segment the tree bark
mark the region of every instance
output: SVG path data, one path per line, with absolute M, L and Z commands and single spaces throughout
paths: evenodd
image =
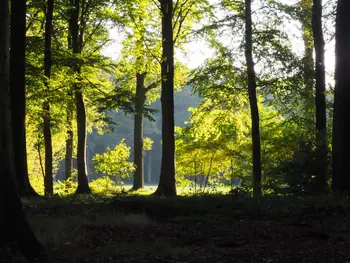
M 11 41 L 10 56 L 10 91 L 12 111 L 12 136 L 17 139 L 13 141 L 17 185 L 20 196 L 39 196 L 32 187 L 31 187 L 28 174 L 27 159 L 26 140 L 25 117 L 26 100 L 25 97 L 25 56 L 26 34 L 26 0 L 17 0 L 15 1 L 11 1 L 11 19 L 10 24 L 11 30 L 10 43 Z
M 148 167 L 147 171 L 148 175 L 148 184 L 151 184 L 152 182 L 151 173 L 152 175 L 152 154 L 150 150 L 148 153 Z
M 350 1 L 346 0 L 338 0 L 336 18 L 336 36 L 335 34 L 336 48 L 335 86 L 334 93 L 334 111 L 333 115 L 332 154 L 332 190 L 335 192 L 346 192 L 350 195 L 350 182 L 349 178 L 350 174 L 350 169 L 348 156 L 348 152 L 350 148 L 350 125 L 349 121 L 350 103 L 350 50 L 350 21 L 349 17 L 350 11 Z
M 172 0 L 160 0 L 162 19 L 162 56 L 161 75 L 162 79 L 161 96 L 162 120 L 162 157 L 160 179 L 158 187 L 154 194 L 155 195 L 176 196 L 175 169 L 175 149 L 174 126 L 174 46 L 172 22 L 173 12 L 173 5 Z
M 45 174 L 44 181 L 45 195 L 53 195 L 53 168 L 52 161 L 53 163 L 52 150 L 51 122 L 50 106 L 49 97 L 50 90 L 49 81 L 51 75 L 52 59 L 51 39 L 52 37 L 52 22 L 53 16 L 54 0 L 48 0 L 47 3 L 46 13 L 45 30 L 44 56 L 44 66 L 45 84 L 47 96 L 43 104 L 44 118 L 43 116 L 44 126 L 44 134 L 45 156 Z
M 312 33 L 312 17 L 313 13 L 312 8 L 312 0 L 302 0 L 301 3 L 302 13 L 300 18 L 302 25 L 302 30 L 304 46 L 304 55 L 303 59 L 304 79 L 304 124 L 306 129 L 308 129 L 312 135 L 314 130 L 310 128 L 315 126 L 314 117 L 314 88 L 314 80 L 315 76 L 313 52 L 314 43 Z
M 73 105 L 74 107 L 73 98 L 72 87 L 70 87 L 68 92 L 67 113 L 66 119 L 67 123 L 66 145 L 65 160 L 65 174 L 66 186 L 69 187 L 71 186 L 70 181 L 72 174 L 72 169 L 73 161 L 72 163 L 73 153 L 73 129 L 72 125 L 73 119 Z M 69 27 L 67 40 L 69 49 L 72 50 L 72 9 L 73 8 L 69 9 L 68 14 L 69 19 L 68 24 Z M 73 4 L 71 0 L 70 2 L 70 6 L 74 5 Z
M 313 28 L 314 43 L 316 58 L 316 81 L 315 94 L 316 118 L 316 157 L 317 157 L 316 191 L 323 192 L 327 191 L 328 186 L 327 179 L 328 160 L 327 155 L 328 155 L 327 132 L 326 105 L 326 98 L 325 94 L 326 90 L 325 73 L 325 45 L 322 26 L 322 0 L 313 0 L 312 28 Z
M 253 192 L 254 196 L 261 196 L 261 149 L 260 142 L 259 119 L 259 115 L 257 99 L 256 88 L 257 88 L 256 81 L 256 77 L 254 67 L 252 47 L 252 21 L 251 0 L 245 0 L 245 54 L 247 67 L 248 83 L 248 90 L 250 106 L 251 113 L 252 127 L 252 148 L 253 170 Z
M 76 106 L 77 114 L 76 112 L 77 122 L 78 148 L 77 149 L 77 159 L 78 181 L 78 186 L 76 192 L 78 194 L 90 193 L 90 189 L 89 187 L 87 175 L 86 156 L 86 141 L 87 137 L 86 124 L 86 115 L 85 106 L 82 93 L 80 87 L 75 87 L 75 96 Z
M 144 169 L 143 134 L 143 109 L 146 99 L 144 83 L 145 79 L 145 73 L 138 73 L 136 77 L 137 81 L 136 88 L 136 101 L 134 119 L 134 164 L 136 168 L 134 175 L 133 190 L 137 190 L 144 187 Z
M 75 84 L 73 87 L 75 99 L 76 112 L 78 144 L 77 149 L 77 159 L 78 181 L 78 187 L 76 191 L 77 194 L 89 193 L 91 192 L 88 183 L 87 175 L 86 158 L 86 141 L 87 137 L 86 124 L 86 112 L 81 85 Z M 71 25 L 72 47 L 73 54 L 80 54 L 82 45 L 83 35 L 82 30 L 79 30 L 79 15 L 80 9 L 83 10 L 84 0 L 76 0 L 71 2 L 72 3 L 71 20 Z M 79 76 L 81 72 L 81 67 L 78 63 L 74 63 L 73 70 Z M 84 15 L 82 10 L 81 15 L 82 17 Z M 83 4 L 80 7 L 80 1 Z
M 73 114 L 73 107 L 71 102 L 68 103 L 67 116 L 67 135 L 66 144 L 65 163 L 65 179 L 69 188 L 70 184 L 71 183 L 68 183 L 71 177 L 72 173 L 72 167 L 73 147 L 73 130 L 72 126 Z
M 46 261 L 43 255 L 45 251 L 34 235 L 25 217 L 20 199 L 16 187 L 13 148 L 11 117 L 11 104 L 9 82 L 9 12 L 8 1 L 0 1 L 0 124 L 0 175 L 1 179 L 0 190 L 0 208 L 1 212 L 0 223 L 0 249 L 12 243 L 18 243 L 21 251 L 26 258 L 31 260 L 40 258 L 40 262 Z

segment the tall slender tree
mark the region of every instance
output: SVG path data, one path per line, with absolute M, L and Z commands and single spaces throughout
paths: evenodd
M 134 162 L 136 169 L 134 175 L 134 180 L 133 189 L 136 190 L 144 187 L 144 162 L 143 139 L 143 106 L 146 100 L 145 80 L 145 73 L 137 73 L 136 80 L 137 80 L 136 87 L 136 99 L 137 101 L 135 106 L 134 123 Z
M 20 251 L 30 260 L 41 257 L 40 262 L 45 262 L 44 253 L 44 249 L 34 235 L 25 217 L 19 196 L 16 190 L 14 161 L 13 154 L 14 150 L 12 137 L 10 97 L 9 80 L 9 7 L 8 5 L 9 1 L 0 1 L 0 124 L 0 177 L 1 181 L 0 188 L 0 208 L 1 212 L 0 221 L 0 249 L 9 244 L 14 242 L 19 244 Z
M 316 175 L 317 189 L 318 191 L 322 192 L 327 190 L 327 170 L 328 166 L 327 157 L 328 152 L 327 137 L 326 101 L 325 91 L 326 93 L 325 73 L 325 43 L 323 35 L 322 22 L 322 0 L 313 0 L 313 4 L 312 25 L 315 51 L 316 73 L 315 99 L 316 111 L 316 144 L 317 166 L 318 170 Z
M 70 186 L 69 181 L 71 178 L 72 174 L 73 154 L 73 127 L 72 123 L 73 119 L 73 107 L 74 103 L 72 102 L 73 98 L 72 92 L 70 89 L 68 96 L 69 96 L 69 100 L 67 104 L 66 121 L 67 129 L 66 142 L 65 163 L 65 179 L 67 183 L 67 186 Z
M 136 19 L 139 21 L 135 21 L 137 24 L 139 29 L 138 31 L 136 43 L 136 67 L 137 71 L 136 76 L 136 98 L 134 120 L 134 163 L 136 167 L 134 174 L 134 178 L 133 189 L 136 190 L 144 187 L 144 168 L 143 135 L 143 117 L 144 113 L 143 111 L 144 105 L 146 101 L 146 94 L 145 79 L 146 75 L 145 62 L 145 50 L 144 46 L 145 38 L 145 26 L 144 17 L 147 11 L 146 8 L 146 1 L 142 0 L 143 1 L 139 1 L 139 6 L 138 11 L 140 15 Z
M 123 4 L 124 12 L 128 15 L 126 27 L 132 30 L 133 34 L 128 34 L 127 40 L 123 49 L 126 53 L 125 57 L 132 58 L 135 64 L 132 70 L 136 72 L 136 82 L 134 130 L 134 163 L 136 167 L 134 175 L 134 182 L 133 189 L 143 188 L 144 183 L 144 170 L 143 127 L 144 109 L 146 102 L 149 103 L 156 99 L 155 93 L 150 94 L 151 90 L 157 88 L 161 82 L 159 75 L 158 64 L 160 69 L 162 63 L 161 54 L 161 41 L 159 41 L 158 29 L 158 17 L 161 18 L 160 14 L 155 17 L 154 13 L 159 7 L 155 1 L 147 0 L 140 0 L 131 5 L 129 0 Z M 203 16 L 204 10 L 207 11 L 209 7 L 208 1 L 188 0 L 175 0 L 173 6 L 172 18 L 173 38 L 173 47 L 181 46 L 188 41 L 187 37 L 193 25 L 194 21 L 200 20 Z M 175 73 L 174 87 L 178 85 L 185 80 L 184 72 L 180 73 L 181 65 Z M 179 79 L 175 74 L 178 72 L 182 75 Z
M 304 97 L 303 104 L 304 102 L 304 124 L 306 128 L 310 128 L 314 127 L 314 97 L 314 85 L 315 71 L 314 66 L 315 62 L 313 56 L 314 41 L 313 34 L 312 22 L 313 14 L 313 5 L 312 0 L 300 0 L 301 10 L 299 19 L 300 19 L 302 26 L 302 34 L 304 45 L 303 63 L 304 83 L 303 97 Z
M 133 191 L 144 187 L 144 133 L 143 129 L 145 112 L 144 111 L 145 103 L 146 105 L 147 96 L 151 90 L 157 88 L 160 84 L 157 78 L 150 80 L 150 76 L 154 75 L 155 69 L 150 69 L 151 65 L 155 67 L 153 64 L 158 63 L 158 58 L 152 51 L 150 45 L 145 38 L 146 33 L 146 28 L 149 18 L 144 16 L 149 16 L 147 9 L 147 2 L 143 0 L 144 1 L 139 1 L 139 6 L 137 12 L 137 21 L 134 21 L 133 25 L 135 32 L 134 36 L 136 41 L 136 49 L 132 49 L 136 54 L 135 69 L 136 67 L 136 83 L 134 123 L 134 163 L 136 167 L 134 175 Z
M 332 174 L 332 190 L 335 192 L 347 192 L 350 196 L 350 169 L 348 157 L 348 151 L 350 148 L 350 124 L 348 120 L 350 109 L 350 56 L 350 21 L 349 17 L 350 11 L 350 1 L 346 0 L 338 0 L 336 15 L 336 30 L 335 39 L 336 43 L 335 47 L 336 51 L 335 81 L 334 98 L 333 128 L 332 141 Z
M 162 16 L 162 62 L 161 69 L 162 85 L 161 89 L 162 127 L 162 157 L 160 179 L 158 187 L 154 194 L 155 195 L 176 196 L 175 171 L 175 149 L 174 126 L 174 50 L 173 27 L 172 23 L 173 15 L 173 4 L 172 0 L 160 0 L 160 4 Z
M 45 100 L 43 104 L 44 118 L 43 116 L 44 124 L 44 134 L 45 156 L 45 179 L 44 177 L 45 193 L 47 195 L 53 195 L 53 182 L 52 147 L 51 124 L 50 103 L 49 99 L 50 95 L 50 86 L 49 82 L 51 74 L 52 60 L 52 50 L 51 46 L 52 32 L 52 24 L 54 4 L 54 0 L 48 0 L 46 10 L 45 33 L 44 56 L 44 69 L 46 92 L 46 96 Z
M 72 87 L 69 87 L 68 96 L 66 116 L 66 122 L 67 128 L 66 141 L 65 164 L 65 179 L 67 183 L 67 186 L 70 186 L 69 181 L 71 178 L 72 173 L 73 155 L 73 123 L 72 125 L 73 119 L 73 107 L 74 105 L 73 100 L 73 96 Z M 68 26 L 69 27 L 67 39 L 68 45 L 68 49 L 72 51 L 72 14 L 73 8 L 68 8 L 68 19 L 69 17 Z M 72 1 L 70 0 L 69 1 L 69 6 L 72 7 L 73 5 Z
M 77 149 L 77 159 L 78 181 L 78 187 L 75 193 L 90 193 L 90 190 L 87 177 L 86 156 L 86 141 L 87 137 L 86 122 L 86 112 L 82 89 L 81 85 L 77 82 L 73 87 L 75 102 L 76 111 L 77 129 L 78 144 Z M 81 54 L 83 43 L 83 39 L 84 29 L 86 0 L 71 0 L 71 25 L 72 47 L 72 51 L 75 56 Z M 77 74 L 78 78 L 81 72 L 81 67 L 80 62 L 75 62 L 73 65 L 73 71 Z
M 15 1 L 11 1 L 11 15 L 10 26 L 11 30 L 10 35 L 10 55 L 10 90 L 12 113 L 12 122 L 13 130 L 12 128 L 13 137 L 17 139 L 14 142 L 14 150 L 15 166 L 17 179 L 17 183 L 20 196 L 33 195 L 38 195 L 31 186 L 29 180 L 28 174 L 27 159 L 26 140 L 25 117 L 26 102 L 25 95 L 25 57 L 26 35 L 26 0 L 17 0 Z
M 256 74 L 255 74 L 252 48 L 252 19 L 251 0 L 245 0 L 245 53 L 247 69 L 248 83 L 248 89 L 250 108 L 251 112 L 252 130 L 252 148 L 253 170 L 253 192 L 254 196 L 261 196 L 261 149 L 260 140 L 259 113 L 257 99 L 257 93 Z

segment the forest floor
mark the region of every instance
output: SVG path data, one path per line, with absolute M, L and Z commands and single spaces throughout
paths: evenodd
M 107 199 L 98 199 L 74 198 L 66 199 L 54 198 L 46 200 L 24 200 L 25 212 L 37 236 L 47 249 L 51 262 L 190 262 L 339 262 L 350 262 L 350 200 L 325 197 L 266 197 L 256 200 L 246 197 L 227 196 L 200 196 L 192 197 L 162 198 L 139 196 L 118 197 Z M 22 262 L 18 258 L 16 262 Z

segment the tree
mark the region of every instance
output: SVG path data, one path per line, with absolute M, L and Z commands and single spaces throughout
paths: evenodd
M 65 148 L 64 143 L 67 139 L 70 143 L 71 148 L 68 143 L 67 160 L 71 161 L 72 157 L 76 158 L 77 134 L 77 125 L 74 117 L 76 113 L 74 87 L 79 86 L 82 92 L 85 106 L 86 124 L 86 131 L 90 132 L 93 126 L 100 131 L 106 126 L 105 112 L 99 110 L 99 99 L 114 89 L 110 76 L 114 67 L 109 58 L 104 57 L 100 54 L 100 50 L 108 41 L 107 23 L 115 13 L 113 7 L 109 5 L 110 1 L 85 1 L 83 16 L 80 9 L 78 18 L 79 30 L 84 35 L 77 40 L 82 43 L 81 53 L 73 54 L 72 46 L 71 21 L 68 21 L 72 14 L 69 1 L 55 1 L 51 48 L 52 58 L 52 65 L 49 79 L 43 74 L 44 49 L 45 41 L 44 36 L 46 10 L 48 1 L 29 1 L 27 7 L 27 18 L 28 22 L 27 31 L 27 69 L 26 73 L 27 83 L 27 127 L 28 133 L 27 140 L 30 175 L 37 190 L 43 189 L 40 184 L 44 177 L 46 167 L 44 160 L 44 136 L 43 132 L 45 111 L 43 109 L 43 105 L 48 102 L 50 107 L 50 122 L 52 141 L 52 166 L 53 174 L 60 171 L 60 165 L 63 158 Z M 66 165 L 68 178 L 70 177 L 71 165 Z M 80 67 L 80 73 L 76 72 L 76 67 Z M 57 179 L 62 179 L 60 175 Z
M 45 179 L 44 177 L 45 193 L 47 195 L 53 195 L 53 176 L 52 153 L 52 147 L 51 124 L 51 120 L 49 96 L 50 88 L 49 83 L 51 74 L 52 60 L 51 42 L 52 40 L 52 24 L 54 4 L 54 0 L 48 0 L 46 9 L 45 32 L 44 55 L 44 67 L 45 83 L 47 94 L 43 104 L 44 133 L 45 155 Z
M 285 118 L 288 125 L 293 126 L 297 123 L 302 124 L 299 114 L 302 96 L 300 91 L 303 86 L 303 64 L 301 59 L 293 52 L 288 34 L 285 31 L 284 23 L 287 15 L 294 14 L 294 8 L 289 5 L 281 5 L 279 1 L 269 1 L 269 5 L 265 5 L 265 1 L 254 1 L 254 21 L 251 25 L 251 46 L 250 57 L 252 61 L 250 67 L 244 59 L 243 51 L 247 56 L 247 41 L 237 41 L 238 39 L 247 40 L 248 32 L 240 29 L 244 27 L 247 21 L 247 12 L 244 16 L 245 1 L 222 1 L 221 7 L 227 12 L 225 17 L 220 16 L 210 25 L 203 29 L 209 31 L 210 43 L 215 49 L 217 57 L 207 64 L 208 68 L 197 78 L 203 82 L 199 90 L 211 98 L 217 98 L 220 92 L 230 91 L 237 96 L 242 92 L 246 92 L 245 88 L 248 87 L 250 105 L 256 113 L 257 119 L 252 116 L 252 122 L 258 124 L 256 128 L 252 127 L 253 147 L 253 159 L 257 160 L 256 155 L 261 155 L 261 161 L 253 161 L 253 167 L 260 166 L 258 180 L 265 179 L 272 174 L 264 165 L 265 160 L 270 158 L 264 146 L 269 144 L 270 136 L 262 135 L 260 119 L 261 107 L 254 107 L 251 100 L 252 74 L 247 73 L 247 68 L 253 68 L 255 87 L 259 87 L 259 97 L 254 90 L 255 96 L 264 100 L 263 106 L 272 106 Z M 296 140 L 305 135 L 300 130 L 292 137 Z M 228 44 L 221 36 L 227 36 L 226 32 L 230 32 L 229 36 L 232 41 Z M 259 141 L 260 147 L 259 152 L 254 141 Z M 256 140 L 257 130 L 260 138 Z M 250 172 L 250 166 L 245 172 Z M 255 67 L 254 60 L 258 61 Z M 296 149 L 290 146 L 289 150 Z M 223 105 L 228 104 L 224 100 Z M 304 108 L 300 111 L 304 113 Z M 261 172 L 264 167 L 264 173 Z
M 119 183 L 123 183 L 121 180 L 129 177 L 135 170 L 133 163 L 129 161 L 130 155 L 130 148 L 125 143 L 123 138 L 121 143 L 116 145 L 114 149 L 107 148 L 103 154 L 96 154 L 93 159 L 96 165 L 94 166 L 96 172 L 101 172 L 105 176 L 110 178 L 114 178 Z
M 136 99 L 137 101 L 135 106 L 134 123 L 134 162 L 136 169 L 135 168 L 134 178 L 133 189 L 136 190 L 144 187 L 144 166 L 143 135 L 143 106 L 146 100 L 145 87 L 144 81 L 145 79 L 145 73 L 137 73 L 136 80 L 137 78 L 136 91 Z
M 62 19 L 61 11 L 64 3 L 55 1 L 54 20 L 52 29 L 46 29 L 50 24 L 49 19 L 45 19 L 51 11 L 47 9 L 52 5 L 47 1 L 43 2 L 37 1 L 27 1 L 27 28 L 26 63 L 26 119 L 28 162 L 28 170 L 31 181 L 36 190 L 45 193 L 45 181 L 47 190 L 51 188 L 47 193 L 52 191 L 52 174 L 55 174 L 58 169 L 58 164 L 62 157 L 64 136 L 66 131 L 63 120 L 62 107 L 67 100 L 66 92 L 67 87 L 71 86 L 71 79 L 67 73 L 69 68 L 63 66 L 64 60 L 67 56 L 68 52 L 62 53 L 62 40 L 67 31 L 62 32 L 61 28 L 65 26 L 66 18 Z M 55 58 L 53 63 L 51 63 L 51 55 Z M 51 34 L 52 36 L 45 38 L 45 34 Z M 47 138 L 52 136 L 52 140 Z M 45 109 L 48 105 L 49 110 Z M 66 52 L 66 43 L 64 46 Z
M 193 185 L 196 192 L 196 184 L 204 186 L 212 184 L 227 183 L 238 179 L 245 185 L 250 185 L 251 179 L 246 171 L 252 169 L 250 158 L 251 154 L 252 141 L 250 135 L 251 125 L 250 121 L 251 117 L 248 103 L 245 99 L 245 94 L 224 89 L 229 85 L 228 81 L 235 82 L 235 74 L 229 75 L 230 71 L 227 69 L 217 75 L 224 74 L 228 77 L 220 88 L 214 87 L 212 92 L 216 93 L 215 97 L 205 97 L 198 107 L 190 110 L 192 114 L 185 128 L 176 127 L 176 176 L 177 182 L 186 186 Z M 295 148 L 295 139 L 289 135 L 295 131 L 286 119 L 271 107 L 265 106 L 260 98 L 259 103 L 259 114 L 262 140 L 261 144 L 262 154 L 262 165 L 265 171 L 265 180 L 276 180 L 272 176 L 267 178 L 271 171 L 287 158 L 291 157 L 291 154 Z M 214 73 L 210 78 L 215 86 Z M 202 85 L 198 81 L 195 85 Z M 203 83 L 208 88 L 213 88 L 207 86 Z
M 350 111 L 350 58 L 350 21 L 349 17 L 350 9 L 350 2 L 346 0 L 338 0 L 336 15 L 336 33 L 335 37 L 336 45 L 336 58 L 335 77 L 334 100 L 332 147 L 332 166 L 332 190 L 335 192 L 345 192 L 347 191 L 350 196 L 350 179 L 349 181 L 350 168 L 347 155 L 350 148 L 350 142 L 349 137 L 350 131 L 350 127 L 348 119 L 348 115 Z
M 253 170 L 253 192 L 254 196 L 261 196 L 261 156 L 259 117 L 259 111 L 258 107 L 256 89 L 257 89 L 255 72 L 254 67 L 253 55 L 252 48 L 252 19 L 251 0 L 245 0 L 245 53 L 247 69 L 248 83 L 248 91 L 251 114 L 252 128 L 252 148 Z
M 42 257 L 40 262 L 45 262 L 43 257 L 44 249 L 34 235 L 28 223 L 25 218 L 20 199 L 16 187 L 14 162 L 13 153 L 14 150 L 12 141 L 10 96 L 9 81 L 9 10 L 8 1 L 0 1 L 0 124 L 0 160 L 1 164 L 0 169 L 0 175 L 1 179 L 0 190 L 1 199 L 0 206 L 1 211 L 0 226 L 1 235 L 0 240 L 0 247 L 2 248 L 14 242 L 19 243 L 21 252 L 26 256 L 26 258 L 31 260 Z
M 68 92 L 67 110 L 66 114 L 66 118 L 67 132 L 66 136 L 65 159 L 65 179 L 67 183 L 67 186 L 69 186 L 69 180 L 71 179 L 72 171 L 72 167 L 73 161 L 72 163 L 73 153 L 73 129 L 72 125 L 73 119 L 73 104 L 74 106 L 73 98 L 73 94 L 72 87 L 69 87 Z M 72 50 L 72 21 L 73 23 L 72 16 L 73 9 L 72 5 L 73 5 L 72 1 L 69 1 L 70 5 L 70 8 L 68 8 L 68 18 L 69 16 L 68 26 L 69 28 L 67 37 L 68 47 L 69 50 Z
M 77 154 L 78 185 L 76 193 L 90 193 L 90 189 L 88 183 L 87 175 L 86 158 L 86 138 L 87 134 L 86 127 L 86 112 L 82 89 L 81 85 L 78 83 L 73 86 L 75 101 L 78 139 Z M 75 56 L 78 56 L 81 52 L 83 45 L 84 24 L 86 12 L 85 8 L 86 0 L 78 0 L 74 1 L 71 1 L 71 22 L 72 51 Z M 81 65 L 76 62 L 73 66 L 73 70 L 78 76 L 81 72 Z M 79 14 L 81 19 L 81 23 L 79 20 Z
M 326 90 L 325 75 L 325 60 L 324 56 L 325 52 L 325 45 L 322 26 L 322 0 L 313 0 L 312 25 L 316 58 L 315 65 L 316 63 L 316 84 L 315 88 L 316 124 L 316 159 L 318 170 L 316 176 L 317 190 L 321 192 L 325 191 L 327 188 L 327 169 L 328 168 L 327 155 L 328 151 L 327 136 L 326 102 L 326 98 L 325 94 Z
M 118 83 L 118 89 L 127 87 L 134 92 L 134 103 L 133 108 L 134 112 L 134 162 L 137 167 L 134 176 L 134 182 L 133 189 L 143 188 L 144 182 L 144 170 L 143 142 L 143 125 L 144 117 L 150 117 L 150 110 L 145 108 L 152 103 L 158 96 L 158 88 L 161 82 L 160 71 L 162 61 L 161 54 L 162 37 L 159 22 L 161 18 L 161 14 L 155 13 L 160 8 L 155 1 L 147 0 L 143 0 L 130 3 L 132 1 L 121 1 L 119 8 L 121 12 L 125 14 L 123 24 L 124 32 L 127 38 L 123 41 L 122 58 L 118 63 L 118 71 L 122 72 L 121 76 L 116 78 Z M 184 43 L 188 42 L 188 36 L 191 31 L 194 21 L 200 20 L 203 16 L 204 10 L 210 5 L 205 1 L 192 0 L 188 1 L 179 0 L 174 2 L 174 8 L 172 16 L 173 26 L 173 30 L 174 48 L 182 49 Z M 184 65 L 176 61 L 174 71 L 174 83 L 175 89 L 186 82 L 187 72 Z
M 11 53 L 10 60 L 10 90 L 12 113 L 12 122 L 13 130 L 12 128 L 13 137 L 17 139 L 14 141 L 14 150 L 15 166 L 17 179 L 17 183 L 20 196 L 33 195 L 38 195 L 31 186 L 29 180 L 28 174 L 26 140 L 25 115 L 26 106 L 25 89 L 25 57 L 26 35 L 26 0 L 19 0 L 17 1 L 11 1 L 11 15 L 10 26 L 11 30 L 10 35 L 10 46 L 11 44 L 10 53 Z
M 175 173 L 175 149 L 174 126 L 174 50 L 173 27 L 172 21 L 173 17 L 173 4 L 172 0 L 160 0 L 160 6 L 162 17 L 162 59 L 161 72 L 162 84 L 161 92 L 162 114 L 162 157 L 160 179 L 158 187 L 154 194 L 155 195 L 176 196 Z
M 313 101 L 314 87 L 314 80 L 315 76 L 313 52 L 314 41 L 312 33 L 314 29 L 313 26 L 313 7 L 312 0 L 302 0 L 300 3 L 301 7 L 301 11 L 299 17 L 302 24 L 302 35 L 304 44 L 303 65 L 304 88 L 303 92 L 304 98 L 303 103 L 304 101 L 304 124 L 307 129 L 310 129 L 314 124 L 314 105 Z
M 136 15 L 136 19 L 139 21 L 134 21 L 133 26 L 136 32 L 136 53 L 137 51 L 136 60 L 136 90 L 135 97 L 134 130 L 134 164 L 136 168 L 134 175 L 133 189 L 136 190 L 144 187 L 144 158 L 143 139 L 144 107 L 147 99 L 146 94 L 153 88 L 157 87 L 156 81 L 147 86 L 145 82 L 147 75 L 151 71 L 147 64 L 150 64 L 146 56 L 146 45 L 148 50 L 150 49 L 149 45 L 146 41 L 145 36 L 147 23 L 149 23 L 150 17 L 146 9 L 147 5 L 147 1 L 139 1 L 139 5 Z M 154 63 L 158 63 L 156 60 Z M 152 53 L 153 56 L 156 55 Z

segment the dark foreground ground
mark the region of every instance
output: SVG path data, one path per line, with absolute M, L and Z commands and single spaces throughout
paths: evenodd
M 164 199 L 149 197 L 130 197 L 110 199 L 100 202 L 91 200 L 85 204 L 84 198 L 77 200 L 73 199 L 67 200 L 60 199 L 25 201 L 25 209 L 29 219 L 38 237 L 44 244 L 47 249 L 51 262 L 222 262 L 345 262 L 350 261 L 350 240 L 349 201 L 331 198 L 283 198 L 277 197 L 254 200 L 227 196 L 215 197 L 181 197 L 174 199 Z M 14 262 L 26 262 L 17 257 Z

